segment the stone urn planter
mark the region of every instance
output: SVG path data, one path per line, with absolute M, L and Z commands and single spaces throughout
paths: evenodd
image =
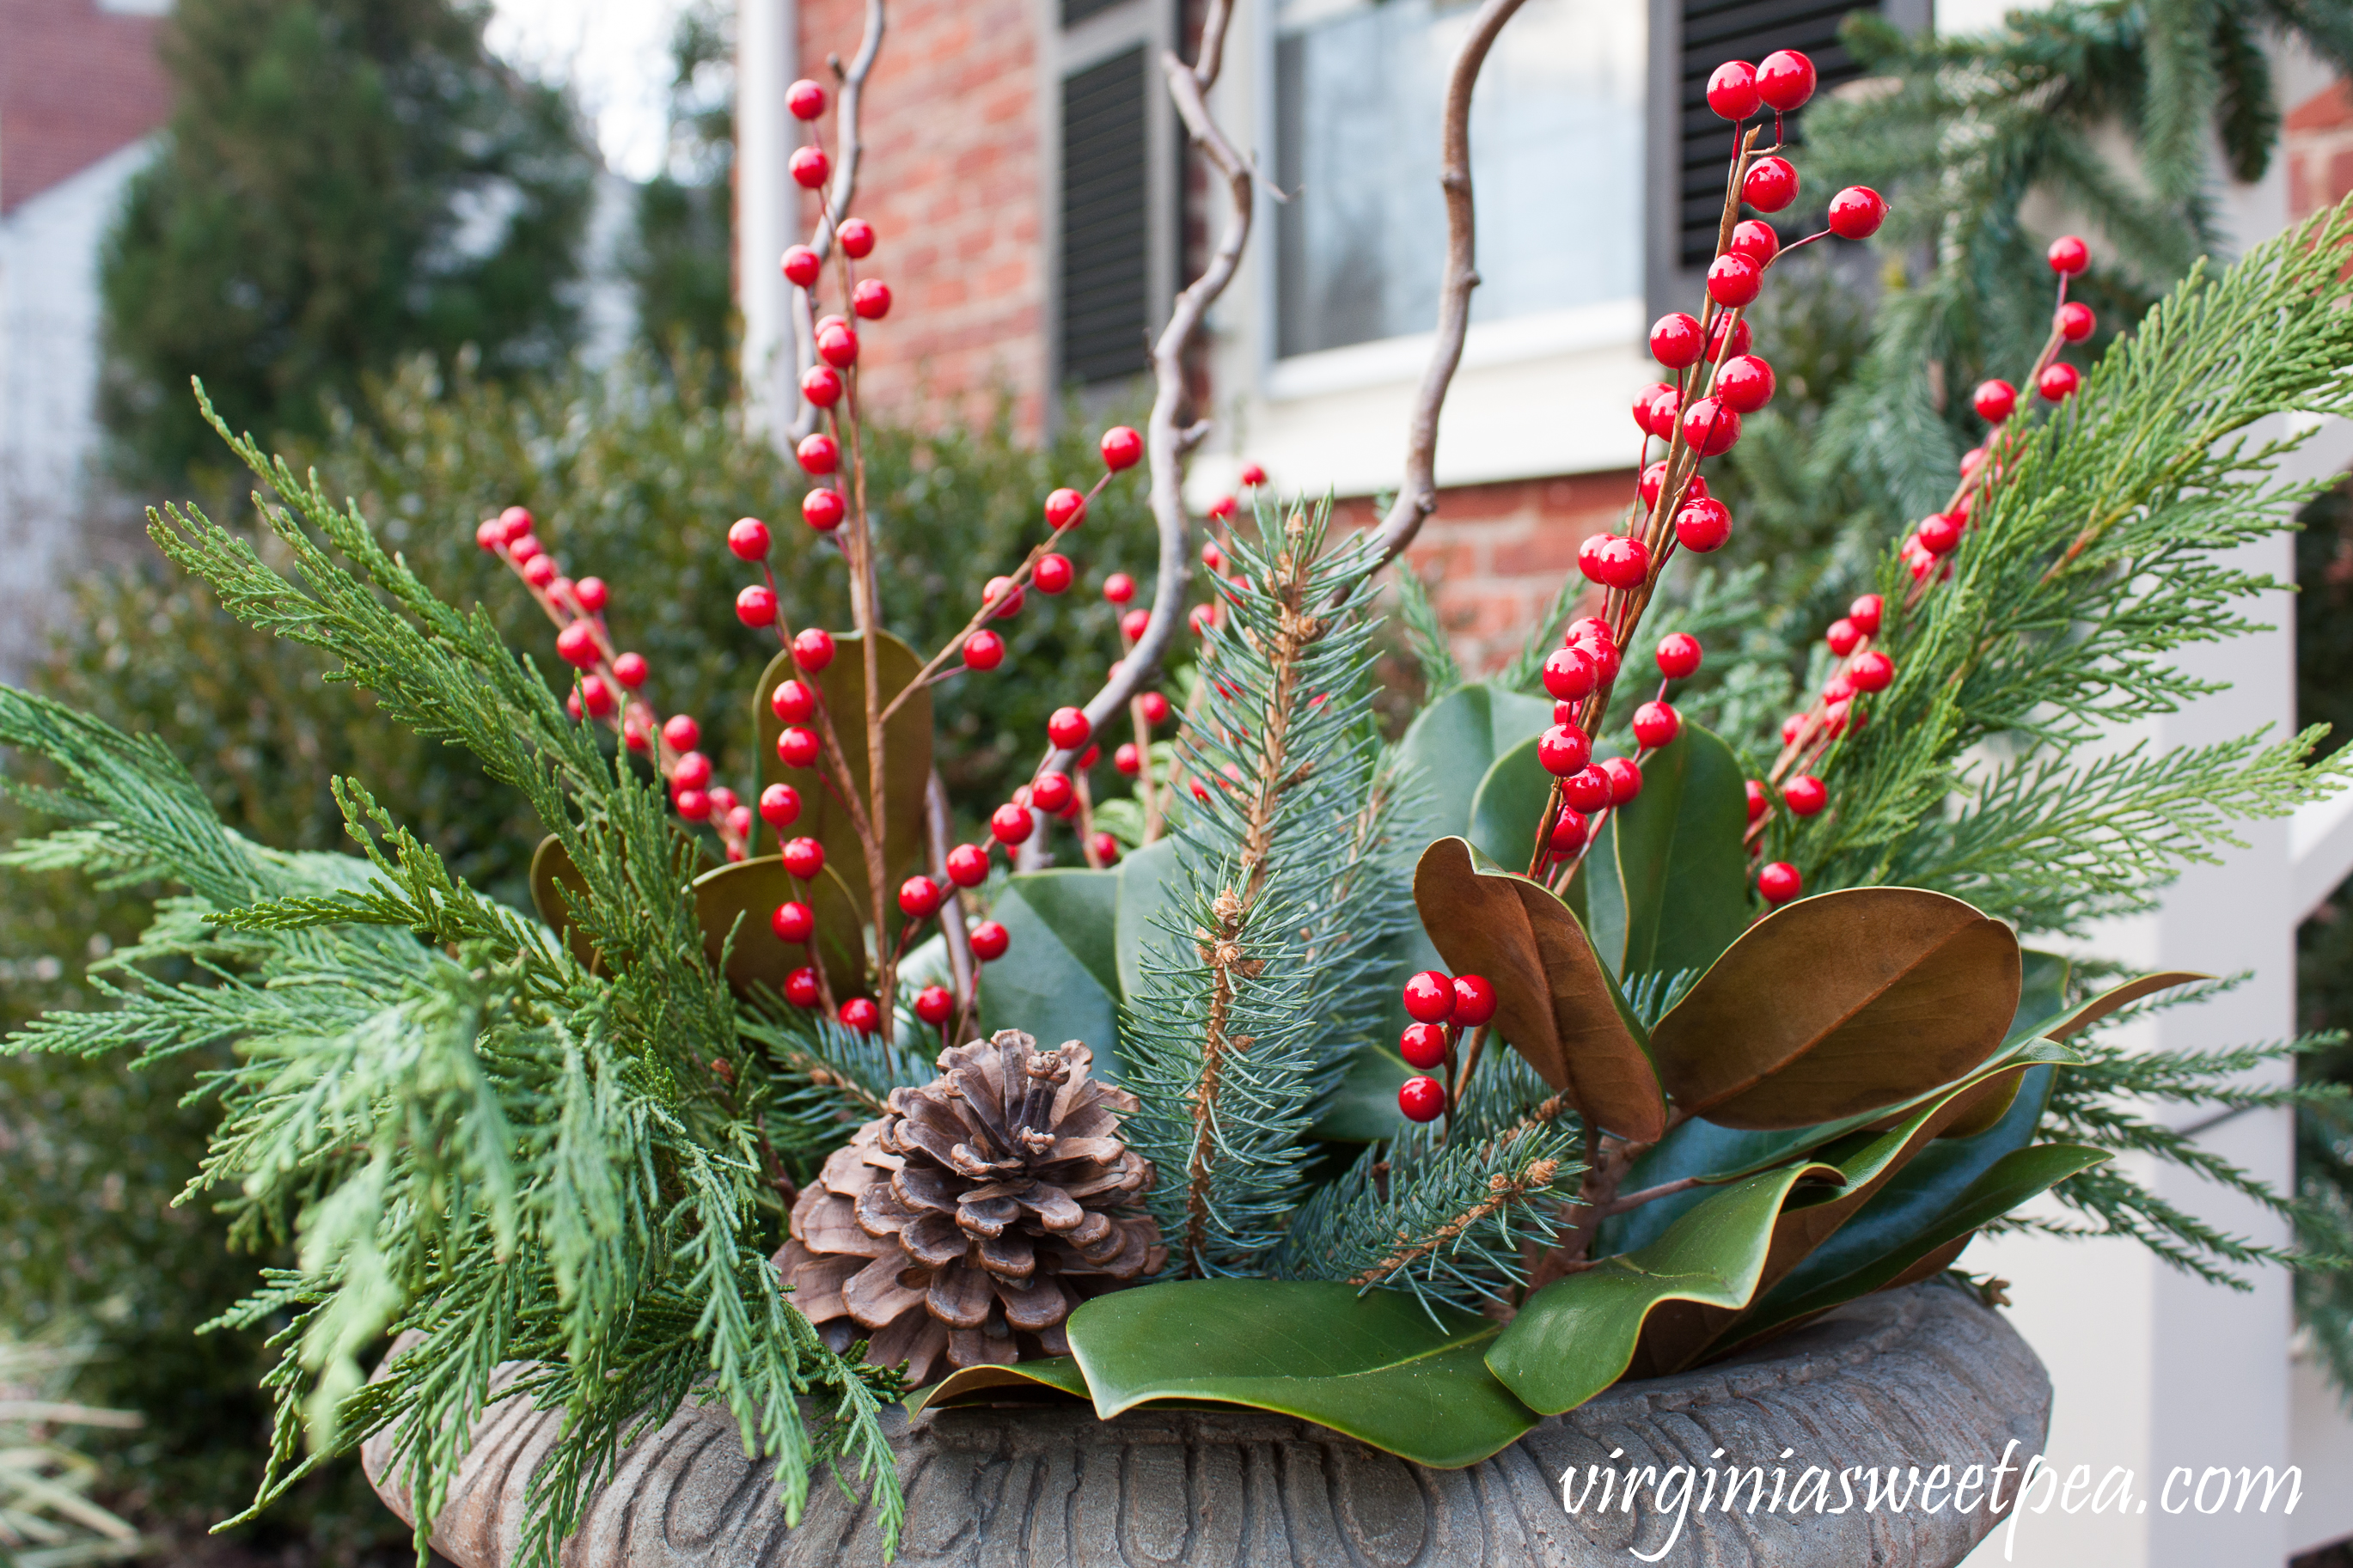
M 1766 1505 L 1723 1512 L 1723 1492 L 1702 1479 L 1670 1550 L 1654 1560 L 1730 1568 L 1941 1568 L 1958 1563 L 2000 1521 L 1984 1499 L 1958 1514 L 1945 1490 L 1938 1510 L 1866 1510 L 1859 1478 L 1843 1511 L 1792 1508 L 1804 1469 L 1829 1470 L 1827 1509 L 1841 1508 L 1837 1471 L 2015 1466 L 2038 1450 L 2046 1430 L 2052 1390 L 2033 1352 L 1995 1311 L 1938 1279 L 1853 1302 L 1768 1346 L 1695 1372 L 1619 1385 L 1569 1414 L 1542 1423 L 1495 1458 L 1462 1471 L 1424 1469 L 1305 1422 L 1239 1408 L 1138 1409 L 1106 1424 L 1082 1406 L 966 1407 L 917 1415 L 893 1429 L 909 1514 L 896 1561 L 913 1567 L 1623 1564 L 1666 1548 L 1678 1522 L 1673 1487 L 1645 1480 L 1630 1511 L 1623 1508 L 1627 1469 L 1764 1466 Z M 594 1498 L 565 1568 L 843 1568 L 881 1563 L 881 1534 L 868 1510 L 816 1476 L 799 1527 L 787 1529 L 768 1477 L 745 1458 L 723 1407 L 687 1407 L 621 1458 L 615 1479 Z M 560 1418 L 520 1403 L 494 1407 L 473 1433 L 473 1449 L 432 1534 L 433 1545 L 462 1568 L 498 1568 L 514 1560 L 527 1479 Z M 370 1441 L 363 1462 L 385 1501 L 410 1520 L 406 1494 L 384 1476 L 390 1443 Z M 1596 1467 L 1620 1477 L 1605 1510 L 1592 1488 Z M 1564 1472 L 1574 1472 L 1573 1513 L 1564 1504 Z

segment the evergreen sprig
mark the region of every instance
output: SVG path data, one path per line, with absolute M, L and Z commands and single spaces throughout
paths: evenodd
M 1204 644 L 1201 702 L 1180 749 L 1183 765 L 1203 783 L 1177 833 L 1183 889 L 1142 961 L 1142 983 L 1122 1022 L 1122 1057 L 1142 1109 L 1126 1122 L 1126 1139 L 1159 1170 L 1150 1201 L 1179 1276 L 1248 1271 L 1282 1240 L 1283 1219 L 1305 1196 L 1315 1155 L 1306 1133 L 1357 1044 L 1379 1031 L 1389 946 L 1409 906 L 1388 850 L 1392 796 L 1371 711 L 1371 622 L 1341 594 L 1365 569 L 1354 550 L 1326 551 L 1329 505 L 1281 517 L 1261 510 L 1255 540 L 1238 536 L 1229 549 L 1240 581 L 1219 580 L 1224 622 Z

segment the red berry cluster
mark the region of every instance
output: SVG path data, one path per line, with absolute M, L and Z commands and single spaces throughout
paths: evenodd
M 1425 1074 L 1409 1079 L 1399 1089 L 1399 1109 L 1410 1121 L 1427 1122 L 1446 1112 L 1451 1100 L 1447 1079 L 1459 1086 L 1468 1072 L 1456 1076 L 1456 1046 L 1463 1031 L 1479 1028 L 1493 1020 L 1499 1003 L 1493 985 L 1475 973 L 1450 976 L 1436 971 L 1424 971 L 1408 979 L 1403 989 L 1403 1005 L 1411 1021 L 1401 1035 L 1399 1050 L 1407 1062 Z M 1444 1068 L 1445 1078 L 1426 1077 L 1430 1070 Z
M 711 784 L 711 761 L 697 750 L 701 730 L 694 718 L 681 713 L 661 722 L 638 694 L 651 675 L 648 661 L 637 652 L 615 650 L 605 620 L 611 590 L 599 577 L 568 578 L 535 536 L 535 519 L 518 504 L 477 525 L 476 542 L 515 572 L 558 629 L 555 647 L 559 657 L 575 669 L 574 684 L 566 696 L 566 709 L 574 721 L 598 721 L 615 731 L 630 752 L 649 755 L 670 787 L 673 806 L 682 819 L 713 827 L 730 861 L 745 857 L 752 816 L 731 789 Z

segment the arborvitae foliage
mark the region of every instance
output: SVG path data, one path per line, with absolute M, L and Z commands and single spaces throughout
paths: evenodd
M 1199 700 L 1177 751 L 1197 785 L 1177 833 L 1184 886 L 1144 963 L 1144 985 L 1121 1029 L 1127 1083 L 1143 1105 L 1125 1128 L 1128 1144 L 1155 1162 L 1161 1174 L 1150 1200 L 1178 1276 L 1249 1272 L 1282 1237 L 1282 1221 L 1306 1194 L 1314 1149 L 1304 1135 L 1357 1046 L 1379 1031 L 1388 975 L 1387 949 L 1411 907 L 1390 856 L 1394 783 L 1380 774 L 1382 748 L 1370 713 L 1370 619 L 1361 597 L 1342 607 L 1336 596 L 1365 570 L 1356 550 L 1326 551 L 1329 509 L 1259 513 L 1260 538 L 1236 537 L 1229 551 L 1246 586 L 1219 579 L 1223 623 L 1206 641 Z
M 2183 862 L 2212 858 L 2232 820 L 2280 815 L 2340 787 L 2342 759 L 2307 765 L 2316 735 L 2250 737 L 2155 756 L 2135 749 L 2087 753 L 2123 726 L 2215 689 L 2173 668 L 2178 650 L 2249 631 L 2243 601 L 2275 584 L 2227 563 L 2232 547 L 2273 534 L 2316 488 L 2276 479 L 2274 465 L 2295 442 L 2247 436 L 2254 421 L 2284 411 L 2353 412 L 2341 367 L 2353 362 L 2353 318 L 2337 274 L 2353 237 L 2353 212 L 2340 209 L 2263 246 L 2218 279 L 2200 271 L 2104 356 L 2081 393 L 2006 452 L 2000 479 L 1982 488 L 1949 577 L 1904 608 L 1911 574 L 1891 557 L 1881 571 L 1896 682 L 1873 702 L 1869 724 L 1838 741 L 1817 771 L 1838 780 L 1839 810 L 1810 819 L 1776 818 L 1767 852 L 1804 866 L 1813 889 L 1894 882 L 1948 890 L 2031 932 L 2079 932 L 2092 918 L 2145 909 Z
M 352 396 L 364 377 L 419 349 L 447 354 L 472 343 L 496 371 L 554 363 L 572 341 L 575 311 L 568 299 L 594 163 L 561 94 L 525 82 L 483 53 L 481 11 L 445 0 L 189 0 L 174 7 L 162 45 L 176 102 L 164 151 L 135 181 L 104 259 L 105 416 L 129 478 L 173 482 L 216 454 L 184 389 L 201 373 L 237 426 L 313 434 L 324 429 L 327 400 Z

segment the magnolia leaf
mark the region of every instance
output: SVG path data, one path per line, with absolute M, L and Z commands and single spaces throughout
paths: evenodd
M 2012 1150 L 1994 1162 L 1943 1210 L 1851 1271 L 1835 1277 L 1804 1281 L 1804 1289 L 1788 1289 L 1800 1282 L 1794 1279 L 1758 1302 L 1715 1347 L 1719 1355 L 1797 1327 L 1835 1307 L 1866 1294 L 1911 1283 L 1948 1268 L 1978 1229 L 2052 1186 L 2112 1158 L 2107 1152 L 2087 1145 L 2049 1144 Z
M 536 847 L 530 868 L 529 879 L 533 905 L 543 921 L 561 935 L 575 960 L 592 973 L 601 973 L 601 958 L 592 944 L 570 928 L 566 896 L 575 900 L 586 896 L 587 885 L 558 837 L 549 834 Z
M 1615 1383 L 1632 1367 L 1647 1320 L 1664 1302 L 1693 1301 L 1726 1309 L 1743 1308 L 1754 1296 L 1784 1201 L 1801 1181 L 1838 1178 L 1833 1165 L 1806 1162 L 1763 1173 L 1714 1194 L 1674 1224 L 1661 1238 L 1637 1252 L 1609 1258 L 1538 1289 L 1487 1351 L 1487 1363 L 1507 1388 L 1533 1409 L 1548 1415 L 1575 1408 Z
M 1145 954 L 1176 940 L 1160 923 L 1165 912 L 1179 900 L 1184 891 L 1175 837 L 1163 837 L 1127 855 L 1117 867 L 1118 890 L 1115 921 L 1116 994 L 1124 998 L 1140 994 Z
M 1842 1117 L 1927 1091 L 1968 1073 L 2000 1047 L 2017 1010 L 2021 972 L 2017 942 L 2010 929 L 1958 900 L 1918 889 L 1865 888 L 1828 893 L 1787 905 L 1749 928 L 1651 1031 L 1651 1044 L 1662 1079 L 1681 1110 L 1734 1128 L 1796 1128 Z
M 1324 1105 L 1309 1135 L 1316 1139 L 1362 1143 L 1395 1137 L 1409 1125 L 1399 1107 L 1398 1090 L 1417 1072 L 1395 1051 L 1370 1040 L 1360 1042 L 1352 1051 L 1343 1078 Z
M 2062 955 L 2031 949 L 2021 949 L 2021 983 L 2020 1001 L 2006 1038 L 2014 1041 L 2043 1036 L 2045 1024 L 2054 1021 L 2066 1008 L 2065 999 L 2073 968 L 2072 961 Z
M 2133 1003 L 2167 989 L 2195 983 L 2214 980 L 2214 975 L 2195 972 L 2159 972 L 2143 975 L 2117 985 L 2045 1024 L 2037 1033 L 2051 1039 L 2063 1039 L 2090 1027 Z
M 1066 1331 L 1099 1415 L 1106 1419 L 1150 1400 L 1172 1398 L 1239 1405 L 1312 1421 L 1413 1462 L 1439 1468 L 1464 1468 L 1495 1454 L 1534 1426 L 1537 1418 L 1491 1373 L 1482 1358 L 1500 1326 L 1483 1316 L 1386 1290 L 1359 1291 L 1347 1284 L 1222 1279 L 1166 1282 L 1103 1295 L 1082 1304 L 1069 1319 Z
M 982 1394 L 1009 1391 L 1034 1395 L 1047 1392 L 1082 1400 L 1091 1398 L 1087 1384 L 1073 1357 L 1058 1356 L 1020 1362 L 1011 1365 L 987 1364 L 959 1369 L 935 1384 L 909 1396 L 905 1403 L 910 1417 L 928 1408 L 962 1402 L 992 1403 Z
M 1537 757 L 1541 734 L 1527 738 L 1497 757 L 1480 782 L 1472 800 L 1467 837 L 1479 852 L 1501 866 L 1516 867 L 1528 864 L 1555 781 Z
M 1089 1046 L 1104 1076 L 1116 1079 L 1120 978 L 1114 936 L 1122 884 L 1119 871 L 1070 868 L 1023 874 L 1009 879 L 990 911 L 1006 928 L 1010 942 L 1005 955 L 988 965 L 980 990 L 981 1026 L 985 1034 L 1009 1027 L 1024 1030 L 1050 1047 L 1075 1038 Z
M 779 834 L 754 815 L 753 847 L 774 852 L 780 837 L 810 837 L 824 847 L 828 875 L 818 883 L 812 902 L 821 933 L 848 921 L 851 931 L 874 926 L 877 905 L 864 852 L 850 815 L 827 780 L 839 784 L 829 759 L 806 770 L 786 767 L 775 749 L 784 726 L 770 704 L 772 692 L 784 679 L 798 678 L 816 686 L 832 720 L 849 772 L 849 789 L 863 810 L 871 810 L 865 711 L 865 668 L 862 633 L 838 634 L 835 658 L 814 679 L 800 673 L 788 651 L 779 651 L 765 670 L 753 697 L 761 784 L 787 783 L 799 793 L 801 816 Z M 933 703 L 928 689 L 913 693 L 884 728 L 884 791 L 881 941 L 894 942 L 902 919 L 894 901 L 898 883 L 923 862 L 926 849 L 924 806 L 933 758 Z M 838 998 L 864 992 L 867 943 L 846 933 L 822 944 L 828 980 Z M 922 660 L 904 641 L 884 631 L 877 646 L 878 687 L 885 706 L 920 673 Z
M 1478 973 L 1493 983 L 1499 1001 L 1495 1026 L 1548 1083 L 1597 1125 L 1638 1143 L 1655 1141 L 1667 1126 L 1658 1078 L 1629 1013 L 1573 913 L 1548 889 L 1529 879 L 1475 868 L 1470 846 L 1461 838 L 1441 838 L 1426 848 L 1415 873 L 1415 900 L 1422 924 L 1453 973 Z
M 2047 1059 L 2078 1060 L 2062 1047 L 2042 1044 L 2040 1048 L 1945 1089 L 1889 1130 L 1852 1131 L 1812 1152 L 1811 1160 L 1836 1167 L 1844 1184 L 1835 1190 L 1800 1193 L 1784 1206 L 1774 1226 L 1770 1247 L 1757 1280 L 1757 1290 L 1768 1291 L 1827 1241 L 1916 1155 L 1956 1123 L 1973 1116 L 1986 1100 L 1998 1098 L 2005 1106 L 2030 1068 Z M 1658 1372 L 1680 1370 L 1700 1360 L 1739 1315 L 1736 1311 L 1708 1304 L 1679 1301 L 1652 1315 L 1640 1352 L 1643 1364 Z
M 691 887 L 708 959 L 716 967 L 725 948 L 724 976 L 733 988 L 746 994 L 761 984 L 781 993 L 791 972 L 820 961 L 838 1001 L 864 990 L 861 931 L 856 903 L 825 873 L 813 883 L 800 883 L 785 869 L 779 857 L 770 856 L 717 868 L 697 878 Z M 771 921 L 777 906 L 791 900 L 809 902 L 817 916 L 813 944 L 788 944 L 776 937 Z
M 1396 759 L 1405 772 L 1416 778 L 1430 823 L 1440 833 L 1454 834 L 1467 831 L 1476 794 L 1497 757 L 1552 725 L 1552 703 L 1481 682 L 1456 688 L 1421 710 L 1397 745 Z M 1530 845 L 1522 842 L 1518 863 L 1524 863 Z
M 1676 740 L 1652 755 L 1643 766 L 1643 788 L 1635 800 L 1609 813 L 1580 871 L 1588 925 L 1603 963 L 1624 983 L 1637 974 L 1705 970 L 1741 935 L 1747 923 L 1750 897 L 1743 836 L 1747 823 L 1744 771 L 1723 741 L 1697 725 L 1686 724 Z

